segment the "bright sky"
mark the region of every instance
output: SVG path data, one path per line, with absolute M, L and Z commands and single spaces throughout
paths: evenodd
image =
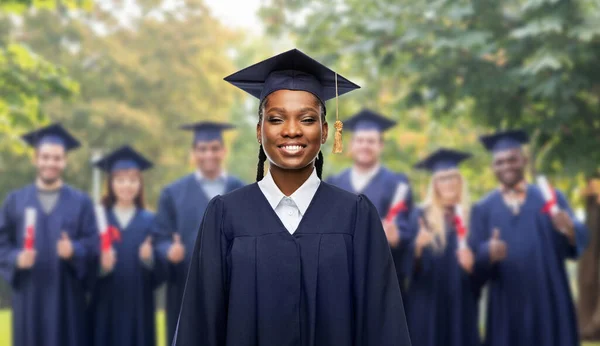
M 243 28 L 258 32 L 262 30 L 262 26 L 258 17 L 257 12 L 261 4 L 261 0 L 205 0 L 205 3 L 210 7 L 213 12 L 213 15 L 220 20 L 223 24 L 237 28 Z

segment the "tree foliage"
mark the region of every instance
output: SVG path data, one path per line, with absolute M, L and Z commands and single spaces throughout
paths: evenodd
M 387 83 L 404 83 L 395 90 L 399 100 L 391 105 L 396 111 L 403 112 L 412 109 L 426 109 L 434 120 L 478 125 L 479 132 L 502 128 L 524 127 L 533 134 L 532 154 L 536 168 L 573 178 L 580 173 L 589 176 L 599 169 L 600 151 L 587 149 L 600 147 L 600 118 L 597 112 L 600 95 L 600 70 L 596 66 L 600 53 L 600 5 L 594 0 L 571 0 L 471 1 L 465 0 L 403 1 L 381 0 L 368 2 L 356 0 L 322 1 L 305 2 L 293 0 L 273 1 L 262 9 L 262 15 L 273 35 L 290 34 L 309 50 L 326 55 L 343 65 L 351 65 L 378 87 Z

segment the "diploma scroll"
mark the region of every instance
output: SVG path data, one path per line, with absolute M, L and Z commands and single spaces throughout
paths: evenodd
M 100 236 L 101 246 L 101 251 L 104 252 L 110 251 L 112 244 L 114 240 L 120 240 L 120 234 L 118 230 L 114 227 L 109 225 L 107 220 L 105 208 L 101 205 L 97 205 L 95 209 L 95 214 L 98 228 Z
M 560 211 L 560 209 L 557 202 L 555 190 L 552 188 L 545 176 L 537 176 L 537 183 L 542 193 L 544 199 L 546 203 L 545 204 L 543 210 L 545 213 L 549 213 L 552 215 L 554 215 Z
M 36 213 L 36 209 L 31 207 L 25 208 L 25 223 L 24 246 L 24 250 L 33 250 L 35 245 L 35 239 Z
M 390 222 L 394 221 L 398 214 L 406 209 L 405 201 L 409 189 L 407 184 L 403 182 L 400 182 L 397 187 L 393 197 L 391 206 L 385 218 L 386 222 Z
M 455 205 L 455 214 L 454 221 L 458 238 L 458 243 L 459 249 L 463 249 L 467 247 L 466 240 L 466 227 L 464 221 L 464 214 L 461 205 Z

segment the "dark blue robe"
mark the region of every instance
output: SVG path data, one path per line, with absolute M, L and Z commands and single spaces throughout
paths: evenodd
M 53 210 L 46 214 L 39 203 L 36 186 L 32 184 L 9 194 L 0 211 L 0 275 L 12 286 L 13 328 L 13 346 L 78 346 L 86 344 L 85 293 L 90 267 L 98 253 L 99 245 L 92 201 L 83 193 L 66 185 L 61 188 L 57 202 Z M 34 267 L 29 270 L 20 270 L 16 268 L 17 255 L 23 249 L 24 219 L 25 208 L 36 208 L 35 248 L 37 255 Z M 62 232 L 67 232 L 73 243 L 74 256 L 69 262 L 58 258 L 57 245 Z
M 413 263 L 413 270 L 405 303 L 408 323 L 411 339 L 414 345 L 425 346 L 480 346 L 478 327 L 478 320 L 477 287 L 469 274 L 465 272 L 459 264 L 456 253 L 458 246 L 458 240 L 455 227 L 452 223 L 447 223 L 446 232 L 446 247 L 442 249 L 424 248 L 421 256 L 418 260 L 414 258 L 414 240 L 411 244 L 411 258 L 406 258 Z M 419 207 L 411 214 L 410 227 L 415 237 L 419 229 L 419 218 L 424 217 L 424 211 Z
M 159 199 L 153 232 L 157 250 L 160 257 L 166 260 L 169 247 L 171 246 L 174 232 L 179 234 L 186 250 L 185 260 L 177 265 L 169 263 L 167 279 L 166 298 L 167 344 L 171 344 L 175 330 L 184 290 L 189 263 L 203 215 L 209 200 L 194 174 L 190 174 L 172 183 L 163 190 Z M 243 182 L 234 177 L 228 176 L 225 191 L 229 192 L 244 186 Z
M 410 342 L 400 292 L 392 258 L 377 210 L 367 198 L 347 192 L 322 182 L 294 235 L 289 233 L 260 190 L 256 183 L 211 201 L 203 220 L 201 234 L 194 250 L 175 343 L 181 346 L 195 345 L 212 346 L 335 346 L 409 346 Z
M 480 285 L 489 282 L 489 299 L 488 303 L 485 346 L 529 346 L 533 345 L 556 346 L 574 346 L 579 345 L 576 317 L 564 263 L 566 258 L 576 258 L 581 254 L 587 243 L 587 231 L 584 225 L 575 220 L 576 238 L 576 245 L 572 246 L 564 235 L 554 229 L 550 216 L 541 211 L 545 203 L 538 187 L 530 184 L 527 189 L 527 197 L 518 214 L 514 214 L 505 203 L 499 190 L 492 192 L 475 205 L 472 212 L 471 231 L 471 247 L 476 251 L 476 275 Z M 492 265 L 489 258 L 489 240 L 493 230 L 496 226 L 499 230 L 501 239 L 507 243 L 507 259 Z M 559 192 L 557 196 L 560 207 L 574 216 L 563 194 Z
M 121 241 L 112 243 L 116 253 L 117 261 L 112 272 L 98 278 L 92 292 L 90 306 L 93 346 L 152 346 L 156 344 L 155 335 L 155 315 L 154 290 L 163 281 L 166 270 L 166 263 L 155 252 L 152 269 L 142 263 L 139 257 L 139 249 L 146 237 L 151 235 L 154 216 L 147 210 L 137 210 L 135 215 L 125 229 L 120 226 L 112 211 L 107 214 L 108 223 L 118 228 L 121 232 Z
M 382 166 L 379 171 L 365 187 L 362 191 L 354 191 L 351 181 L 351 169 L 347 169 L 338 175 L 328 179 L 327 182 L 355 194 L 362 193 L 374 204 L 377 209 L 379 214 L 382 219 L 386 216 L 390 208 L 397 187 L 399 183 L 405 183 L 410 186 L 408 179 L 404 174 L 395 173 Z M 396 219 L 396 223 L 400 234 L 400 244 L 396 247 L 391 249 L 394 260 L 398 278 L 404 298 L 406 290 L 407 280 L 410 271 L 410 267 L 404 260 L 412 234 L 409 230 L 409 217 L 413 207 L 412 189 L 409 189 L 406 200 L 406 210 L 400 213 Z

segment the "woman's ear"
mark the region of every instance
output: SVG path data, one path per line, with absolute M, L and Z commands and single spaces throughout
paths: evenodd
M 262 139 L 262 129 L 260 121 L 259 121 L 256 126 L 256 137 L 259 144 L 263 144 L 261 143 Z
M 323 144 L 327 141 L 328 135 L 328 123 L 325 121 L 322 125 L 322 144 Z

